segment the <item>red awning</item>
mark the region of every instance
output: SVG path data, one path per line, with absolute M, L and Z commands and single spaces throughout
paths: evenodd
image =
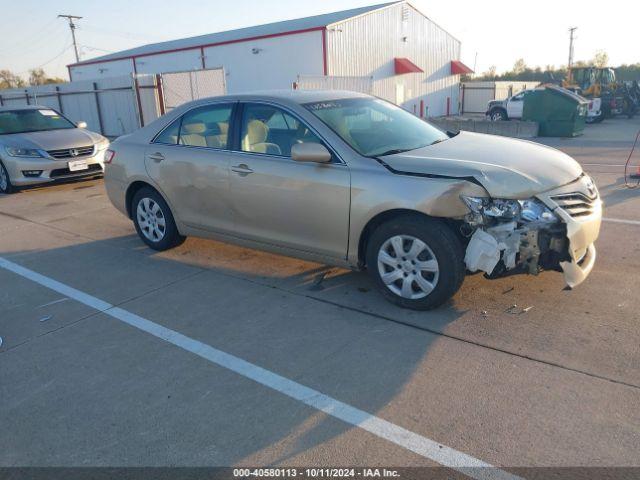
M 417 73 L 424 72 L 422 69 L 406 58 L 395 58 L 394 60 L 395 74 L 397 75 L 409 73 Z
M 456 60 L 452 60 L 454 61 L 451 61 L 451 74 L 454 75 L 458 75 L 474 73 L 474 71 L 460 61 Z

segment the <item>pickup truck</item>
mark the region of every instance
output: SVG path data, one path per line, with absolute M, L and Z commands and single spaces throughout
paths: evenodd
M 512 119 L 517 120 L 522 119 L 524 103 L 524 97 L 532 90 L 524 90 L 504 100 L 494 100 L 489 102 L 486 114 L 489 119 L 493 121 L 504 121 Z M 603 117 L 601 110 L 601 98 L 590 99 L 586 122 L 593 123 L 601 121 Z

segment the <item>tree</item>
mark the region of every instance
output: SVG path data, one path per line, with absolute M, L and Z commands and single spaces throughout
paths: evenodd
M 2 89 L 15 88 L 19 88 L 25 86 L 24 80 L 19 76 L 10 71 L 11 70 L 0 70 L 0 88 Z
M 616 68 L 616 77 L 618 81 L 634 81 L 632 80 L 640 81 L 640 63 L 628 65 L 624 64 Z
M 45 83 L 46 79 L 46 75 L 43 69 L 41 68 L 36 68 L 38 69 L 34 69 L 30 70 L 29 83 L 29 84 L 33 86 L 46 84 Z
M 609 58 L 608 54 L 604 51 L 597 51 L 592 61 L 592 63 L 595 67 L 602 68 L 606 67 L 608 66 Z
M 493 65 L 489 67 L 489 68 L 485 73 L 484 71 L 483 76 L 486 78 L 492 79 L 496 77 L 497 75 L 497 66 Z
M 42 68 L 38 68 L 30 70 L 29 83 L 32 86 L 49 84 L 56 83 L 63 83 L 65 80 L 55 77 L 48 77 Z
M 525 72 L 526 69 L 527 71 L 527 66 L 523 58 L 519 58 L 515 63 L 512 72 L 516 75 L 520 75 Z

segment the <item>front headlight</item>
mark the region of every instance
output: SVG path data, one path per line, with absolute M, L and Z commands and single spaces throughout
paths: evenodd
M 471 211 L 473 213 L 492 218 L 511 219 L 517 218 L 521 212 L 521 205 L 519 201 L 507 199 L 493 199 L 486 197 L 475 197 L 461 196 L 461 198 Z
M 537 222 L 554 223 L 558 221 L 558 217 L 544 204 L 539 200 L 534 198 L 523 200 L 499 199 L 493 199 L 486 197 L 475 197 L 461 196 L 461 198 L 471 211 L 471 213 L 468 219 L 470 223 L 479 224 L 496 219 L 510 221 L 514 220 L 521 223 L 530 222 Z
M 107 139 L 105 138 L 96 144 L 96 151 L 101 151 L 105 150 L 109 147 L 110 143 L 111 142 Z
M 33 158 L 36 157 L 41 158 L 45 158 L 45 153 L 38 149 L 23 148 L 17 147 L 6 147 L 6 151 L 8 155 L 15 157 L 29 157 Z
M 555 223 L 559 221 L 559 219 L 555 213 L 539 200 L 534 198 L 518 202 L 521 204 L 521 217 L 523 221 L 534 222 Z

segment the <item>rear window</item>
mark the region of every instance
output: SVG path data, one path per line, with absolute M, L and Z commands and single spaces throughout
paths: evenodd
M 77 128 L 74 124 L 54 110 L 43 108 L 44 109 L 22 110 L 16 110 L 0 111 L 0 135 L 5 134 L 13 134 L 52 130 Z

